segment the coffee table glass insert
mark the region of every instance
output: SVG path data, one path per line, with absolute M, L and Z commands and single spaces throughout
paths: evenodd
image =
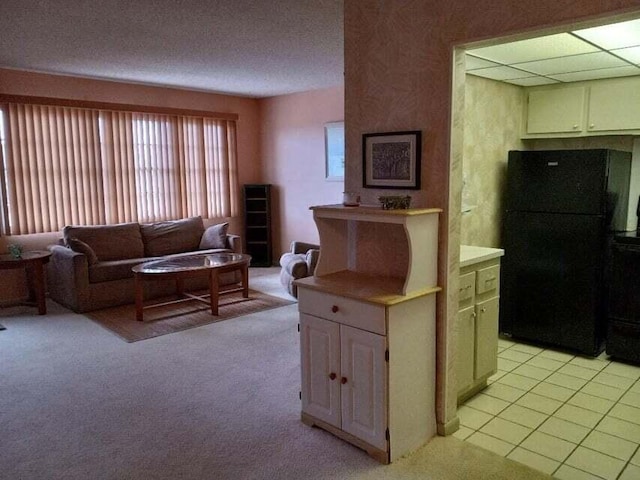
M 168 305 L 193 300 L 199 301 L 210 305 L 212 315 L 218 315 L 218 301 L 220 295 L 242 291 L 244 298 L 248 298 L 248 267 L 251 259 L 249 255 L 233 253 L 218 253 L 214 254 L 206 254 L 182 256 L 163 260 L 152 261 L 137 265 L 132 268 L 135 280 L 136 298 L 136 320 L 143 321 L 143 313 L 145 309 Z M 176 281 L 176 290 L 180 299 L 147 305 L 143 304 L 144 282 L 151 280 L 165 280 L 172 279 Z M 185 292 L 183 284 L 185 278 L 208 275 L 209 279 L 209 293 L 204 295 L 197 295 Z M 226 289 L 221 292 L 219 287 L 219 274 L 234 271 L 241 271 L 242 280 L 239 287 Z

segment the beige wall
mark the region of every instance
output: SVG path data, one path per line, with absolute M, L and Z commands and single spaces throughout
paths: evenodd
M 260 182 L 262 172 L 259 151 L 259 111 L 258 100 L 247 98 L 221 95 L 170 88 L 166 88 L 55 75 L 0 69 L 0 93 L 4 94 L 37 96 L 103 102 L 188 109 L 238 114 L 238 163 L 240 184 Z M 16 270 L 0 277 L 0 303 L 25 296 L 22 274 Z M 15 242 L 24 245 L 26 249 L 42 249 L 59 238 L 59 233 L 11 237 L 0 237 L 0 251 L 5 252 L 7 244 Z M 230 230 L 237 234 L 242 232 L 242 221 L 239 217 L 231 220 Z
M 463 60 L 457 55 L 454 77 L 453 48 L 477 41 L 531 32 L 553 26 L 561 26 L 605 16 L 640 10 L 637 0 L 542 0 L 523 2 L 508 0 L 460 0 L 453 2 L 378 0 L 345 1 L 345 110 L 347 151 L 346 190 L 361 191 L 366 202 L 374 199 L 380 192 L 361 189 L 361 135 L 365 133 L 419 129 L 423 132 L 422 163 L 422 189 L 414 195 L 416 206 L 442 207 L 439 247 L 439 281 L 445 289 L 438 297 L 437 314 L 437 380 L 438 402 L 436 416 L 440 433 L 455 428 L 456 418 L 454 375 L 455 349 L 453 330 L 453 321 L 457 305 L 457 277 L 459 268 L 461 157 L 463 132 L 461 116 L 463 111 L 463 102 L 456 101 L 452 118 L 452 92 L 462 96 Z
M 262 122 L 261 139 L 262 159 L 264 167 L 263 182 L 273 184 L 273 223 L 274 257 L 277 261 L 282 252 L 288 250 L 291 241 L 296 240 L 318 243 L 318 235 L 309 206 L 342 202 L 343 182 L 325 181 L 324 123 L 344 120 L 344 87 L 331 88 L 269 98 L 261 101 L 261 114 Z
M 463 189 L 462 193 L 463 211 L 465 206 L 470 207 L 461 217 L 461 244 L 490 247 L 500 247 L 500 237 L 503 202 L 504 183 L 506 178 L 507 151 L 524 148 L 520 139 L 521 131 L 520 127 L 524 105 L 523 89 L 517 86 L 466 74 L 465 83 L 464 134 L 463 151 Z

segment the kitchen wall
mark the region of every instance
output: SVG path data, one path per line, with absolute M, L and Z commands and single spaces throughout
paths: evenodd
M 502 206 L 508 150 L 523 149 L 523 144 L 520 139 L 522 115 L 524 100 L 522 87 L 466 74 L 465 81 L 464 135 L 463 150 L 463 186 L 462 191 L 461 244 L 490 247 L 499 247 L 502 218 Z
M 309 206 L 313 205 L 341 203 L 345 182 L 325 181 L 324 123 L 344 120 L 344 87 L 330 88 L 263 99 L 260 103 L 261 117 L 261 140 L 262 162 L 264 166 L 263 182 L 273 184 L 273 220 L 274 258 L 278 259 L 281 253 L 288 250 L 291 241 L 296 240 L 315 243 L 319 241 L 316 227 Z
M 630 135 L 520 140 L 522 116 L 524 109 L 524 88 L 472 75 L 465 75 L 464 141 L 463 146 L 463 173 L 461 239 L 461 244 L 492 247 L 501 247 L 501 235 L 503 208 L 503 197 L 505 185 L 507 164 L 507 152 L 514 149 L 535 150 L 568 149 L 598 149 L 602 148 L 633 152 L 635 143 L 640 149 L 640 140 Z M 635 213 L 640 192 L 640 150 L 633 157 L 634 166 L 632 187 L 630 197 L 628 230 L 635 230 L 637 218 Z

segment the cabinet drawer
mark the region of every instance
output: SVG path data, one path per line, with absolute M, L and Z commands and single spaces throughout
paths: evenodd
M 299 287 L 298 291 L 299 311 L 311 315 L 382 335 L 386 335 L 386 314 L 384 306 L 367 303 L 340 296 Z
M 475 271 L 467 274 L 460 276 L 459 281 L 460 288 L 459 289 L 459 303 L 473 303 L 474 296 L 475 292 L 475 282 L 476 280 L 475 275 Z
M 499 277 L 500 273 L 498 265 L 478 270 L 477 275 L 476 294 L 482 294 L 488 292 L 492 290 L 496 290 L 496 294 L 499 284 Z

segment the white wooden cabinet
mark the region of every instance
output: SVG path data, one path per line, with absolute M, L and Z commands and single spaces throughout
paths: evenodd
M 602 132 L 636 130 L 640 130 L 640 81 L 636 79 L 624 79 L 599 84 L 595 84 L 590 87 L 589 115 L 587 128 L 588 132 Z
M 386 337 L 301 313 L 301 349 L 303 410 L 323 421 L 361 439 L 371 445 L 381 450 L 386 450 L 387 402 Z
M 363 449 L 382 463 L 388 463 L 416 449 L 435 435 L 435 293 L 441 289 L 437 285 L 437 229 L 439 209 L 420 209 L 385 211 L 377 208 L 332 206 L 312 207 L 320 238 L 321 252 L 315 275 L 297 281 L 301 336 L 302 420 L 307 424 L 320 427 Z
M 470 247 L 475 249 L 465 257 L 461 253 L 461 261 L 459 301 L 459 310 L 456 320 L 457 349 L 456 368 L 458 391 L 458 403 L 462 402 L 485 387 L 487 379 L 497 371 L 497 352 L 499 309 L 499 257 L 503 254 L 503 250 L 478 247 Z
M 584 128 L 586 87 L 582 86 L 559 89 L 535 90 L 528 93 L 528 113 L 526 125 L 526 134 L 581 132 Z
M 568 85 L 556 85 L 540 87 L 532 87 L 525 90 L 526 102 L 524 119 L 523 138 L 552 138 L 603 135 L 619 135 L 640 134 L 640 77 L 626 77 L 622 78 L 579 82 Z

